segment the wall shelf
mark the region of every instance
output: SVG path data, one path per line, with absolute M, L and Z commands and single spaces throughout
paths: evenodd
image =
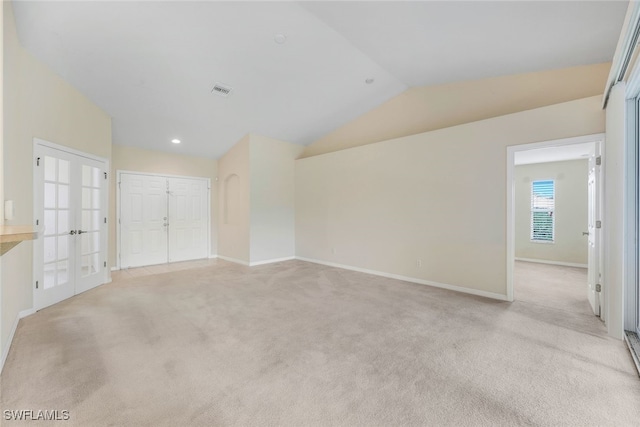
M 0 257 L 21 242 L 27 240 L 35 240 L 38 236 L 38 232 L 31 226 L 0 226 Z

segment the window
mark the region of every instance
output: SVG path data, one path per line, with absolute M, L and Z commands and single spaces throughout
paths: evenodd
M 555 200 L 555 185 L 553 180 L 541 180 L 532 182 L 531 201 L 531 241 L 536 242 L 554 242 L 554 222 Z

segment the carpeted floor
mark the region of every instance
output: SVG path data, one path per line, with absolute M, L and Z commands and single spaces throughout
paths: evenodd
M 580 290 L 586 279 L 582 270 L 517 263 L 516 303 L 507 303 L 344 270 L 295 261 L 250 268 L 219 261 L 200 268 L 143 275 L 122 272 L 115 281 L 22 319 L 2 375 L 0 405 L 3 410 L 34 409 L 69 410 L 70 420 L 56 424 L 80 426 L 304 426 L 308 425 L 373 426 L 504 426 L 527 425 L 562 426 L 631 426 L 640 424 L 640 381 L 623 342 L 607 338 L 603 324 L 591 312 Z M 20 422 L 2 420 L 3 425 L 12 426 Z

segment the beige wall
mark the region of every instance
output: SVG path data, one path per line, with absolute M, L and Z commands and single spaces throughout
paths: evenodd
M 217 207 L 218 199 L 217 193 L 218 185 L 216 181 L 217 173 L 217 160 L 176 154 L 172 153 L 128 147 L 114 144 L 112 152 L 112 174 L 110 198 L 110 215 L 112 219 L 109 234 L 109 257 L 112 266 L 116 266 L 117 246 L 116 237 L 117 231 L 115 222 L 117 205 L 116 200 L 117 170 L 138 172 L 210 178 L 211 182 L 210 198 L 211 202 L 211 255 L 215 255 L 217 251 L 217 217 L 218 211 Z
M 588 159 L 515 166 L 514 174 L 515 184 L 515 258 L 522 258 L 583 265 L 587 265 L 588 238 L 581 233 L 587 231 L 588 196 Z M 532 242 L 530 238 L 531 214 L 531 181 L 553 179 L 555 183 L 555 230 L 553 243 L 540 243 Z
M 610 68 L 610 62 L 564 69 L 505 76 L 433 86 L 415 87 L 408 90 L 314 142 L 305 149 L 303 156 L 307 157 L 371 143 L 407 136 L 475 121 L 601 94 Z
M 4 188 L 4 198 L 15 201 L 15 219 L 6 224 L 33 225 L 33 138 L 39 138 L 109 159 L 111 158 L 111 121 L 108 115 L 79 92 L 24 50 L 18 41 L 11 3 L 4 1 L 4 83 L 4 179 L 7 184 Z M 2 283 L 2 343 L 5 343 L 17 316 L 20 311 L 32 308 L 33 297 L 32 264 L 32 242 L 23 242 L 3 256 Z
M 506 295 L 506 146 L 604 132 L 604 118 L 600 96 L 588 98 L 397 139 L 299 160 L 296 164 L 296 256 L 466 288 L 495 295 Z
M 254 134 L 250 134 L 251 195 L 250 208 L 251 212 L 250 247 L 250 259 L 252 263 L 295 256 L 295 225 L 294 180 L 295 160 L 302 152 L 305 147 Z
M 246 135 L 223 156 L 218 160 L 219 200 L 218 208 L 219 212 L 218 231 L 218 256 L 229 258 L 245 263 L 250 263 L 250 199 L 251 195 L 250 182 L 250 135 Z

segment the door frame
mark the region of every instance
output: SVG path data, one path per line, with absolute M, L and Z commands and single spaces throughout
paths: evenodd
M 596 134 L 539 142 L 508 146 L 507 151 L 506 209 L 506 253 L 507 269 L 506 273 L 507 285 L 507 300 L 511 302 L 514 301 L 514 275 L 515 253 L 515 153 L 534 149 L 547 148 L 593 142 L 600 142 L 600 154 L 603 158 L 605 154 L 605 133 Z M 603 161 L 601 167 L 600 182 L 596 191 L 600 191 L 599 204 L 596 208 L 601 214 L 601 219 L 603 222 L 602 235 L 606 226 L 606 222 L 602 215 L 602 208 L 604 197 L 604 184 L 605 176 L 604 163 Z M 609 303 L 607 292 L 606 280 L 602 271 L 603 277 L 603 288 L 605 304 Z M 602 256 L 603 250 L 603 238 L 599 239 L 599 251 Z M 606 318 L 609 314 L 609 310 L 604 310 Z M 607 324 L 607 319 L 603 319 Z
M 159 173 L 141 172 L 137 171 L 123 170 L 118 169 L 116 172 L 116 233 L 116 263 L 115 270 L 121 270 L 121 184 L 121 174 L 127 174 L 173 178 L 178 178 L 200 180 L 206 182 L 208 191 L 207 196 L 207 257 L 210 257 L 211 249 L 211 232 L 212 228 L 211 219 L 211 178 L 193 176 Z
M 32 208 L 33 216 L 33 225 L 36 230 L 41 231 L 45 224 L 35 224 L 40 214 L 36 210 L 39 202 L 38 198 L 43 196 L 38 189 L 38 184 L 36 181 L 37 168 L 36 164 L 38 155 L 38 147 L 42 147 L 60 151 L 77 156 L 82 157 L 103 163 L 107 176 L 105 186 L 105 190 L 101 196 L 100 202 L 105 208 L 105 216 L 107 219 L 107 225 L 110 223 L 108 202 L 111 176 L 110 172 L 110 163 L 109 159 L 78 150 L 70 147 L 55 143 L 39 138 L 33 138 L 32 153 L 32 161 L 33 169 L 32 174 L 33 184 L 33 204 Z M 105 259 L 109 265 L 109 248 L 108 241 L 109 237 L 108 226 L 101 241 L 101 252 L 105 254 Z M 33 256 L 32 263 L 32 278 L 37 277 L 37 273 L 40 265 L 40 260 Z M 111 282 L 110 272 L 109 268 L 104 268 L 103 284 Z M 34 288 L 32 299 L 32 305 L 36 311 L 36 299 L 35 284 L 33 284 Z M 74 288 L 74 295 L 78 295 L 76 294 Z

